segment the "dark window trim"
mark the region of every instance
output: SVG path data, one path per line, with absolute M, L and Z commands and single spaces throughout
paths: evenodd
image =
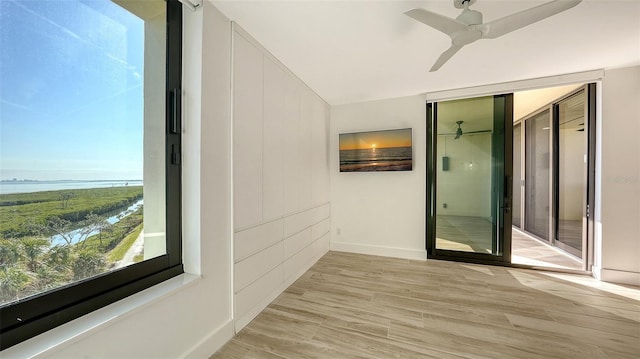
M 181 159 L 180 110 L 182 42 L 182 5 L 176 0 L 167 0 L 167 19 L 166 130 L 166 248 L 167 254 L 127 267 L 25 299 L 0 307 L 0 351 L 124 298 L 183 273 L 182 257 L 181 218 Z

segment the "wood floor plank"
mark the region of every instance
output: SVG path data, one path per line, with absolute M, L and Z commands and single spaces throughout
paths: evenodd
M 504 358 L 545 359 L 550 357 L 546 354 L 538 354 L 526 348 L 518 348 L 506 345 L 499 346 L 499 350 L 496 350 L 496 345 L 486 341 L 459 335 L 456 333 L 428 330 L 421 330 L 406 326 L 400 323 L 392 322 L 390 326 L 390 331 L 389 336 L 399 341 L 410 343 L 419 346 L 434 347 L 441 351 L 462 356 L 466 358 L 487 358 L 491 359 Z
M 278 355 L 284 358 L 291 359 L 297 358 L 302 359 L 311 359 L 342 358 L 349 359 L 372 358 L 346 348 L 336 349 L 325 343 L 312 340 L 295 340 L 285 336 L 273 336 L 260 333 L 256 333 L 249 328 L 238 333 L 236 339 L 261 350 L 269 353 Z
M 506 314 L 514 327 L 530 331 L 543 332 L 555 337 L 562 338 L 567 342 L 572 341 L 595 345 L 599 347 L 613 349 L 624 353 L 636 355 L 636 357 L 640 357 L 640 342 L 637 337 L 610 332 L 603 330 L 599 330 L 583 327 L 579 328 L 572 325 L 518 315 L 516 314 Z
M 483 324 L 474 323 L 447 317 L 431 316 L 425 319 L 425 326 L 424 331 L 446 333 L 484 342 L 487 347 L 507 347 L 518 348 L 550 357 L 566 358 L 572 356 L 582 358 L 601 358 L 605 357 L 597 347 L 597 346 L 569 340 L 560 340 L 549 333 L 531 328 L 527 330 L 518 330 Z
M 547 309 L 548 313 L 556 322 L 575 326 L 579 328 L 586 328 L 604 331 L 604 332 L 620 334 L 637 338 L 640 343 L 640 326 L 637 321 L 630 320 L 625 318 L 619 318 L 613 319 L 600 317 L 578 313 L 569 313 L 561 310 L 553 310 Z
M 314 322 L 288 316 L 282 315 L 280 311 L 272 310 L 272 308 L 266 308 L 268 309 L 259 314 L 259 316 L 248 325 L 247 328 L 257 333 L 264 333 L 273 336 L 284 336 L 299 340 L 305 340 L 313 337 L 321 324 Z
M 232 339 L 227 343 L 218 351 L 210 358 L 213 359 L 220 359 L 224 358 L 229 359 L 244 359 L 248 353 L 252 350 L 251 346 L 244 343 L 235 339 Z
M 360 352 L 375 358 L 459 358 L 459 356 L 452 355 L 436 350 L 425 347 L 407 345 L 384 336 L 366 336 L 361 333 L 347 330 L 330 328 L 322 328 L 318 333 L 314 339 L 326 343 L 330 343 L 336 347 L 354 349 Z
M 331 359 L 354 358 L 509 358 L 541 359 L 546 358 L 640 358 L 640 288 L 607 286 L 588 277 L 563 277 L 529 270 L 430 260 L 418 261 L 336 252 L 329 252 L 271 303 L 267 308 L 211 358 L 247 359 L 252 358 L 279 359 L 323 358 Z

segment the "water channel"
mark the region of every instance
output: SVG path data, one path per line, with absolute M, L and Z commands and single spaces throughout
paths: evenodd
M 72 239 L 72 244 L 74 244 L 81 240 L 83 236 L 83 228 L 79 228 L 72 231 L 65 233 L 65 235 L 55 235 L 50 238 L 50 242 L 52 247 L 58 245 L 63 245 L 68 244 L 64 237 Z M 113 216 L 107 218 L 106 221 L 110 224 L 114 224 L 118 222 L 137 211 L 143 204 L 143 200 L 141 199 L 130 206 L 125 210 Z M 87 235 L 86 238 L 99 233 L 99 230 L 94 230 Z

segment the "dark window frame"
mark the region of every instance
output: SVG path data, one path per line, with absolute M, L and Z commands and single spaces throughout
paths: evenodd
M 0 308 L 0 350 L 3 350 L 98 309 L 183 273 L 181 226 L 181 130 L 180 106 L 182 54 L 182 4 L 176 0 L 167 0 L 167 47 L 165 132 L 166 202 L 166 254 L 121 269 L 106 273 L 47 292 L 10 303 Z

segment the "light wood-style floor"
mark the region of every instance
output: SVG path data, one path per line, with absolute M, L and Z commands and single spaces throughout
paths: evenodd
M 211 358 L 223 358 L 457 358 L 640 358 L 640 289 L 606 284 L 584 276 L 432 260 L 416 261 L 337 252 L 329 252 L 298 280 L 276 299 L 255 319 Z

